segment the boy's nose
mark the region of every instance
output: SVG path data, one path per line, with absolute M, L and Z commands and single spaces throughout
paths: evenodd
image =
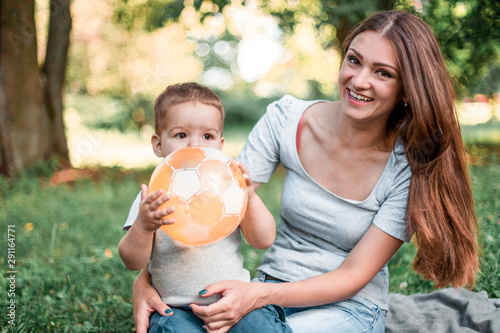
M 195 138 L 191 138 L 191 140 L 189 140 L 188 146 L 192 147 L 191 146 L 197 147 L 195 146 L 200 146 L 199 140 Z

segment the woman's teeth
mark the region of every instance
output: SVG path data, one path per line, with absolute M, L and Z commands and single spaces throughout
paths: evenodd
M 352 98 L 357 101 L 362 102 L 369 102 L 373 100 L 374 99 L 361 95 L 357 94 L 350 90 L 349 89 L 349 93 Z

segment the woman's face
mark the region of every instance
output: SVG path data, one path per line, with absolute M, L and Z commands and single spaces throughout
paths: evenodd
M 390 114 L 402 98 L 401 73 L 393 47 L 387 39 L 374 31 L 365 31 L 355 37 L 347 51 L 340 70 L 338 83 L 340 100 L 344 114 L 357 121 L 366 122 L 380 121 L 385 124 Z

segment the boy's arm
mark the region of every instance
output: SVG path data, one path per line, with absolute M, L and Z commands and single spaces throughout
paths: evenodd
M 240 224 L 240 228 L 247 242 L 252 246 L 259 249 L 264 249 L 270 247 L 275 240 L 276 232 L 276 224 L 273 216 L 259 197 L 255 192 L 260 185 L 259 183 L 253 183 L 246 168 L 240 163 L 238 163 L 242 171 L 247 183 L 248 204 L 245 215 Z
M 175 223 L 172 219 L 161 219 L 165 216 L 173 212 L 173 207 L 161 210 L 157 209 L 170 198 L 160 190 L 148 196 L 148 189 L 146 185 L 142 185 L 142 192 L 139 213 L 133 225 L 121 240 L 118 247 L 120 256 L 126 267 L 132 270 L 138 270 L 144 268 L 149 262 L 153 241 L 153 233 L 163 225 Z
M 134 224 L 120 241 L 118 248 L 121 259 L 127 268 L 131 270 L 139 270 L 146 267 L 149 261 L 152 247 L 154 233 L 145 230 L 139 226 L 139 222 L 136 220 Z

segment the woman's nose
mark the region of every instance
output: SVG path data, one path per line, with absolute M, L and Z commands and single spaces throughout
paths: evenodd
M 351 80 L 353 87 L 353 88 L 362 89 L 368 89 L 370 86 L 370 74 L 368 70 L 363 68 L 364 69 L 361 69 L 353 76 Z

